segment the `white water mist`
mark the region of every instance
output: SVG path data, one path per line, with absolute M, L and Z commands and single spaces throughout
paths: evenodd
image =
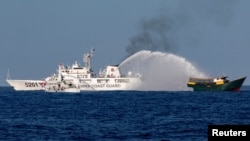
M 142 75 L 142 79 L 143 83 L 139 89 L 142 90 L 153 90 L 153 91 L 157 90 L 162 91 L 160 90 L 175 91 L 182 91 L 191 90 L 191 89 L 187 87 L 187 82 L 189 77 L 205 77 L 206 75 L 202 72 L 198 70 L 195 66 L 184 58 L 170 53 L 156 52 L 147 51 L 143 50 L 144 51 L 140 51 L 124 60 L 120 65 L 121 70 L 124 75 L 130 71 L 134 73 L 139 73 Z

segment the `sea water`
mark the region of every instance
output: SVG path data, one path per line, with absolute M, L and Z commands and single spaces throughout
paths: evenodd
M 77 94 L 61 93 L 48 93 L 41 91 L 15 91 L 10 87 L 0 87 L 0 140 L 8 141 L 11 140 L 23 141 L 38 140 L 46 140 L 56 141 L 60 140 L 71 141 L 77 140 L 86 141 L 96 140 L 105 141 L 127 140 L 138 141 L 146 140 L 159 141 L 207 141 L 208 125 L 234 124 L 239 125 L 250 124 L 250 89 L 245 87 L 239 92 L 204 92 L 182 91 L 113 91 L 107 92 L 103 91 L 95 92 L 82 92 Z
M 131 72 L 136 73 L 140 73 L 143 84 L 137 91 L 110 91 L 82 92 L 77 94 L 61 93 L 48 93 L 41 91 L 15 91 L 10 87 L 0 87 L 0 140 L 7 141 L 11 140 L 22 141 L 39 140 L 62 141 L 90 141 L 94 140 L 101 141 L 118 141 L 122 140 L 129 141 L 142 141 L 146 140 L 155 141 L 207 141 L 208 131 L 208 125 L 222 125 L 226 124 L 233 125 L 250 125 L 250 87 L 243 87 L 240 92 L 194 92 L 187 88 L 186 83 L 189 77 L 207 77 L 208 75 L 204 73 L 183 57 L 168 53 L 144 51 L 140 51 L 121 62 L 119 66 L 122 72 L 126 74 Z

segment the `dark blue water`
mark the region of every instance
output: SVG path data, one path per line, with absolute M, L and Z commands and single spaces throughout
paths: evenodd
M 8 87 L 0 87 L 0 140 L 8 141 L 9 140 L 30 140 L 50 140 L 54 141 L 61 140 L 71 141 L 72 140 L 99 140 L 103 141 L 108 140 L 132 140 L 136 141 L 147 140 L 158 141 L 162 140 L 167 141 L 207 141 L 207 129 L 209 124 L 250 124 L 250 90 L 244 89 L 240 92 L 165 92 L 167 91 L 151 92 L 147 91 L 143 92 L 134 91 L 90 92 L 84 92 L 80 94 L 55 94 L 38 91 L 26 92 L 17 92 Z

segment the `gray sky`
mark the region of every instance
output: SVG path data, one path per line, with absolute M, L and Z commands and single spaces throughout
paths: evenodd
M 71 65 L 75 60 L 82 64 L 82 57 L 84 52 L 88 52 L 92 46 L 95 48 L 92 64 L 93 69 L 97 72 L 106 65 L 111 64 L 118 64 L 127 57 L 139 50 L 148 50 L 166 52 L 171 52 L 179 56 L 183 57 L 205 73 L 212 76 L 227 75 L 232 79 L 250 74 L 250 65 L 248 64 L 250 48 L 250 20 L 249 15 L 250 11 L 249 7 L 250 1 L 246 0 L 135 0 L 55 0 L 42 0 L 38 1 L 30 0 L 0 0 L 0 7 L 0 85 L 7 85 L 5 80 L 8 68 L 12 79 L 42 79 L 56 72 L 57 65 L 62 63 L 66 65 Z M 246 79 L 245 85 L 250 85 L 250 80 Z

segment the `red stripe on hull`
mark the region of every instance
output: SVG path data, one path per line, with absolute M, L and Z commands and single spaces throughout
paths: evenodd
M 235 88 L 231 91 L 240 91 L 240 87 L 236 87 L 238 88 Z

